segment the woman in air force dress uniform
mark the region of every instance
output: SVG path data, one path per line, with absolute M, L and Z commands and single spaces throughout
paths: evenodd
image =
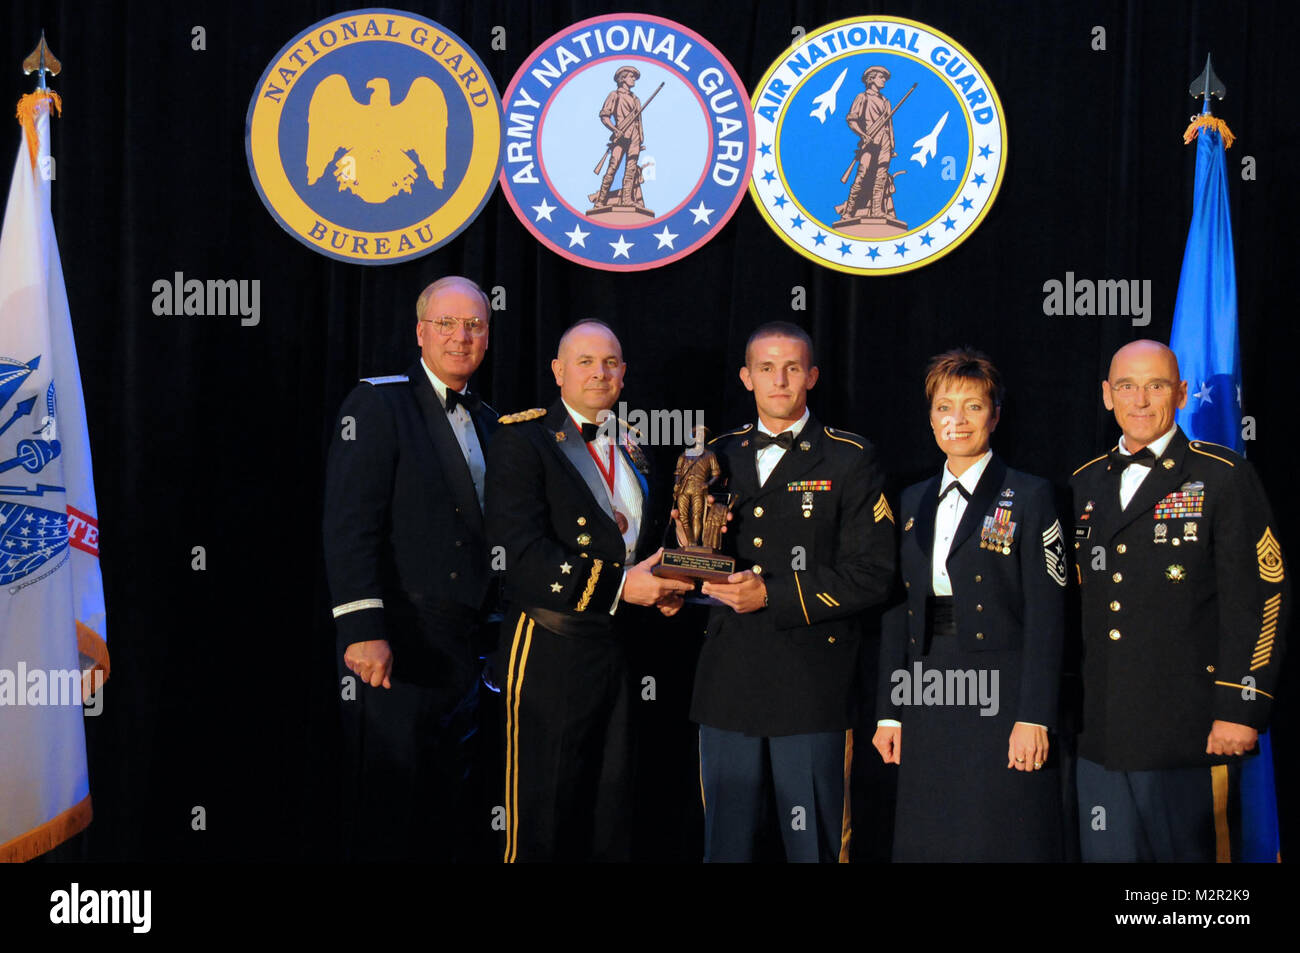
M 947 461 L 939 474 L 904 491 L 899 516 L 901 527 L 900 560 L 906 600 L 886 614 L 881 649 L 878 728 L 872 742 L 886 762 L 899 765 L 893 856 L 894 861 L 1058 861 L 1063 854 L 1059 777 L 1049 738 L 1057 722 L 1067 558 L 1050 486 L 1045 480 L 1008 468 L 988 447 L 1000 417 L 1003 389 L 998 370 L 979 351 L 953 350 L 931 359 L 925 382 L 931 430 Z

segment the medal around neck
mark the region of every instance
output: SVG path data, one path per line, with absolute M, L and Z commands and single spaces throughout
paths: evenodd
M 252 181 L 268 211 L 285 230 L 314 251 L 339 260 L 370 265 L 390 264 L 424 256 L 452 240 L 476 218 L 492 193 L 502 162 L 501 104 L 492 77 L 475 52 L 451 31 L 431 20 L 397 10 L 363 9 L 334 15 L 304 30 L 277 53 L 257 83 L 246 116 L 246 151 Z
M 1000 188 L 1006 165 L 1007 137 L 1002 106 L 993 85 L 981 65 L 951 37 L 913 20 L 882 16 L 841 20 L 808 32 L 799 43 L 783 51 L 759 82 L 752 99 L 758 147 L 749 191 L 766 221 L 788 245 L 805 257 L 832 269 L 862 275 L 891 275 L 925 266 L 958 247 L 986 217 Z
M 706 39 L 678 23 L 655 16 L 623 12 L 578 22 L 549 38 L 527 58 L 506 89 L 506 156 L 501 188 L 522 224 L 543 244 L 562 257 L 602 271 L 636 271 L 657 268 L 690 254 L 715 236 L 742 202 L 753 162 L 754 127 L 746 90 L 732 66 Z

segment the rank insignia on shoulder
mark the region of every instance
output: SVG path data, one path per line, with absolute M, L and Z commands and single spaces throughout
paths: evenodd
M 510 414 L 503 415 L 498 418 L 498 423 L 503 424 L 512 424 L 536 419 L 544 416 L 548 412 L 543 408 L 534 408 L 527 410 Z
M 1281 554 L 1280 546 L 1270 527 L 1266 527 L 1264 533 L 1256 544 L 1259 576 L 1264 582 L 1276 584 L 1282 582 L 1284 578 L 1284 569 Z

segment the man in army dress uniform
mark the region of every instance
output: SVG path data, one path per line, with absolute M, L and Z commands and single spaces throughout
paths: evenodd
M 857 170 L 847 200 L 836 209 L 844 219 L 853 218 L 864 206 L 868 217 L 894 218 L 893 187 L 889 169 L 894 152 L 894 139 L 890 101 L 880 92 L 891 75 L 884 66 L 871 66 L 862 75 L 865 92 L 858 94 L 846 116 L 847 125 L 860 137 Z
M 644 204 L 638 193 L 640 178 L 639 158 L 644 138 L 642 120 L 639 114 L 641 107 L 640 99 L 631 91 L 640 76 L 639 70 L 632 66 L 622 66 L 615 72 L 616 89 L 608 94 L 599 113 L 600 121 L 611 133 L 608 167 L 603 177 L 600 189 L 593 203 L 596 208 L 609 204 L 609 195 L 618 165 L 626 159 L 617 204 L 628 206 Z
M 405 375 L 364 380 L 344 400 L 328 454 L 323 529 L 325 563 L 344 663 L 359 683 L 355 702 L 344 702 L 350 770 L 347 815 L 352 859 L 440 861 L 467 859 L 466 824 L 449 824 L 447 818 L 464 813 L 477 719 L 477 689 L 485 646 L 475 640 L 492 588 L 483 518 L 485 450 L 496 427 L 496 414 L 466 388 L 487 351 L 490 313 L 486 296 L 474 281 L 446 276 L 427 287 L 418 299 L 416 335 L 423 356 Z
M 722 583 L 704 583 L 702 591 L 723 604 L 712 609 L 696 675 L 691 718 L 700 724 L 700 751 L 707 862 L 752 860 L 768 793 L 771 788 L 788 861 L 847 861 L 850 826 L 848 781 L 859 686 L 859 612 L 886 599 L 894 578 L 895 550 L 892 513 L 883 493 L 884 475 L 869 444 L 860 436 L 823 425 L 807 409 L 807 392 L 818 380 L 810 337 L 795 325 L 778 322 L 759 327 L 748 341 L 741 381 L 755 396 L 757 420 L 710 442 L 726 470 L 735 505 L 726 534 L 745 568 Z
M 1232 836 L 1240 759 L 1255 749 L 1258 733 L 1267 726 L 1283 645 L 1290 596 L 1274 522 L 1259 479 L 1250 464 L 1225 446 L 1188 440 L 1175 422 L 1175 411 L 1187 402 L 1187 387 L 1172 351 L 1155 341 L 1135 341 L 1116 352 L 1102 387 L 1105 406 L 1114 412 L 1123 434 L 1116 448 L 1082 466 L 1073 476 L 1076 558 L 1082 591 L 1084 723 L 1079 742 L 1078 784 L 1081 854 L 1084 861 L 1209 861 L 1230 859 L 1239 839 Z
M 624 861 L 629 855 L 630 717 L 631 691 L 625 642 L 629 605 L 656 606 L 666 615 L 676 614 L 691 583 L 659 578 L 650 572 L 661 553 L 637 562 L 654 536 L 648 462 L 638 445 L 626 439 L 616 444 L 602 418 L 619 397 L 626 368 L 617 336 L 601 322 L 583 321 L 562 336 L 552 368 L 561 396 L 552 406 L 503 416 L 488 466 L 487 525 L 489 544 L 504 547 L 506 612 L 495 670 L 506 696 L 505 861 Z

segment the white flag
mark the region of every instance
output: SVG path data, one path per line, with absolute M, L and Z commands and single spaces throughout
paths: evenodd
M 19 103 L 23 129 L 0 236 L 0 861 L 23 861 L 46 851 L 85 828 L 91 817 L 82 702 L 98 688 L 108 671 L 104 601 L 99 562 L 97 513 L 82 390 L 64 282 L 49 204 L 53 165 L 49 155 L 49 115 L 53 94 L 33 93 Z M 96 712 L 103 695 L 96 695 L 85 712 Z

